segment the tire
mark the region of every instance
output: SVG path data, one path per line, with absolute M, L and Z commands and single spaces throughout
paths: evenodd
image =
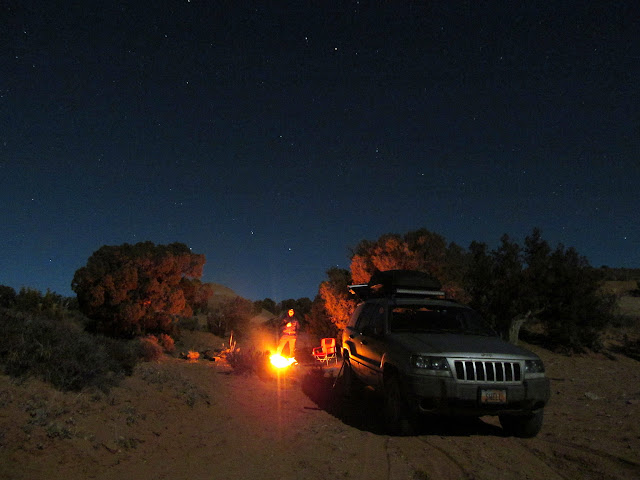
M 543 411 L 542 409 L 526 415 L 500 415 L 499 418 L 501 424 L 505 435 L 523 438 L 531 438 L 536 436 L 541 430 L 543 422 Z
M 413 430 L 410 420 L 410 416 L 408 407 L 403 395 L 400 383 L 398 376 L 394 374 L 385 379 L 384 386 L 384 414 L 385 426 L 388 433 L 392 435 L 399 435 L 404 436 L 412 434 Z
M 355 375 L 352 369 L 350 359 L 348 355 L 344 355 L 343 359 L 342 384 L 342 390 L 343 396 L 348 397 L 352 396 L 356 387 L 356 378 L 353 376 Z

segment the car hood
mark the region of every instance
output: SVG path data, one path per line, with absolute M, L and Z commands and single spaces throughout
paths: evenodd
M 533 353 L 495 337 L 472 335 L 448 334 L 395 333 L 391 335 L 393 342 L 402 348 L 416 354 L 441 354 L 445 356 L 459 356 L 466 357 L 470 355 L 478 355 L 493 358 L 520 356 L 531 358 L 538 358 Z

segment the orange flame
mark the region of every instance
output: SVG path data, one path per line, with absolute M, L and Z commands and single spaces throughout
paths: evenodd
M 270 361 L 273 366 L 277 368 L 285 368 L 291 365 L 296 362 L 296 359 L 293 357 L 288 358 L 278 354 L 274 354 L 270 356 Z
M 199 352 L 191 351 L 189 351 L 187 355 L 187 358 L 191 361 L 196 361 L 199 357 L 200 356 Z

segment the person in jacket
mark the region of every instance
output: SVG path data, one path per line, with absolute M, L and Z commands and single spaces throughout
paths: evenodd
M 296 317 L 293 309 L 289 309 L 288 312 L 283 321 L 281 338 L 277 348 L 277 353 L 279 356 L 288 344 L 289 347 L 289 356 L 294 358 L 296 341 L 299 328 L 299 323 Z

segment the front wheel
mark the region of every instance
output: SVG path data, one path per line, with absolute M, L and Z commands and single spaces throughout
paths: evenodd
M 542 428 L 543 418 L 543 410 L 541 409 L 528 415 L 509 415 L 505 414 L 498 416 L 504 432 L 507 436 L 513 436 L 523 438 L 531 438 L 536 436 Z
M 354 393 L 356 380 L 354 377 L 354 372 L 353 372 L 349 356 L 346 353 L 343 357 L 342 376 L 342 385 L 343 395 L 346 397 L 350 397 Z
M 401 435 L 405 436 L 411 434 L 413 430 L 410 421 L 410 416 L 408 407 L 404 398 L 398 376 L 394 374 L 385 380 L 384 385 L 384 412 L 385 426 L 388 432 L 393 435 Z

